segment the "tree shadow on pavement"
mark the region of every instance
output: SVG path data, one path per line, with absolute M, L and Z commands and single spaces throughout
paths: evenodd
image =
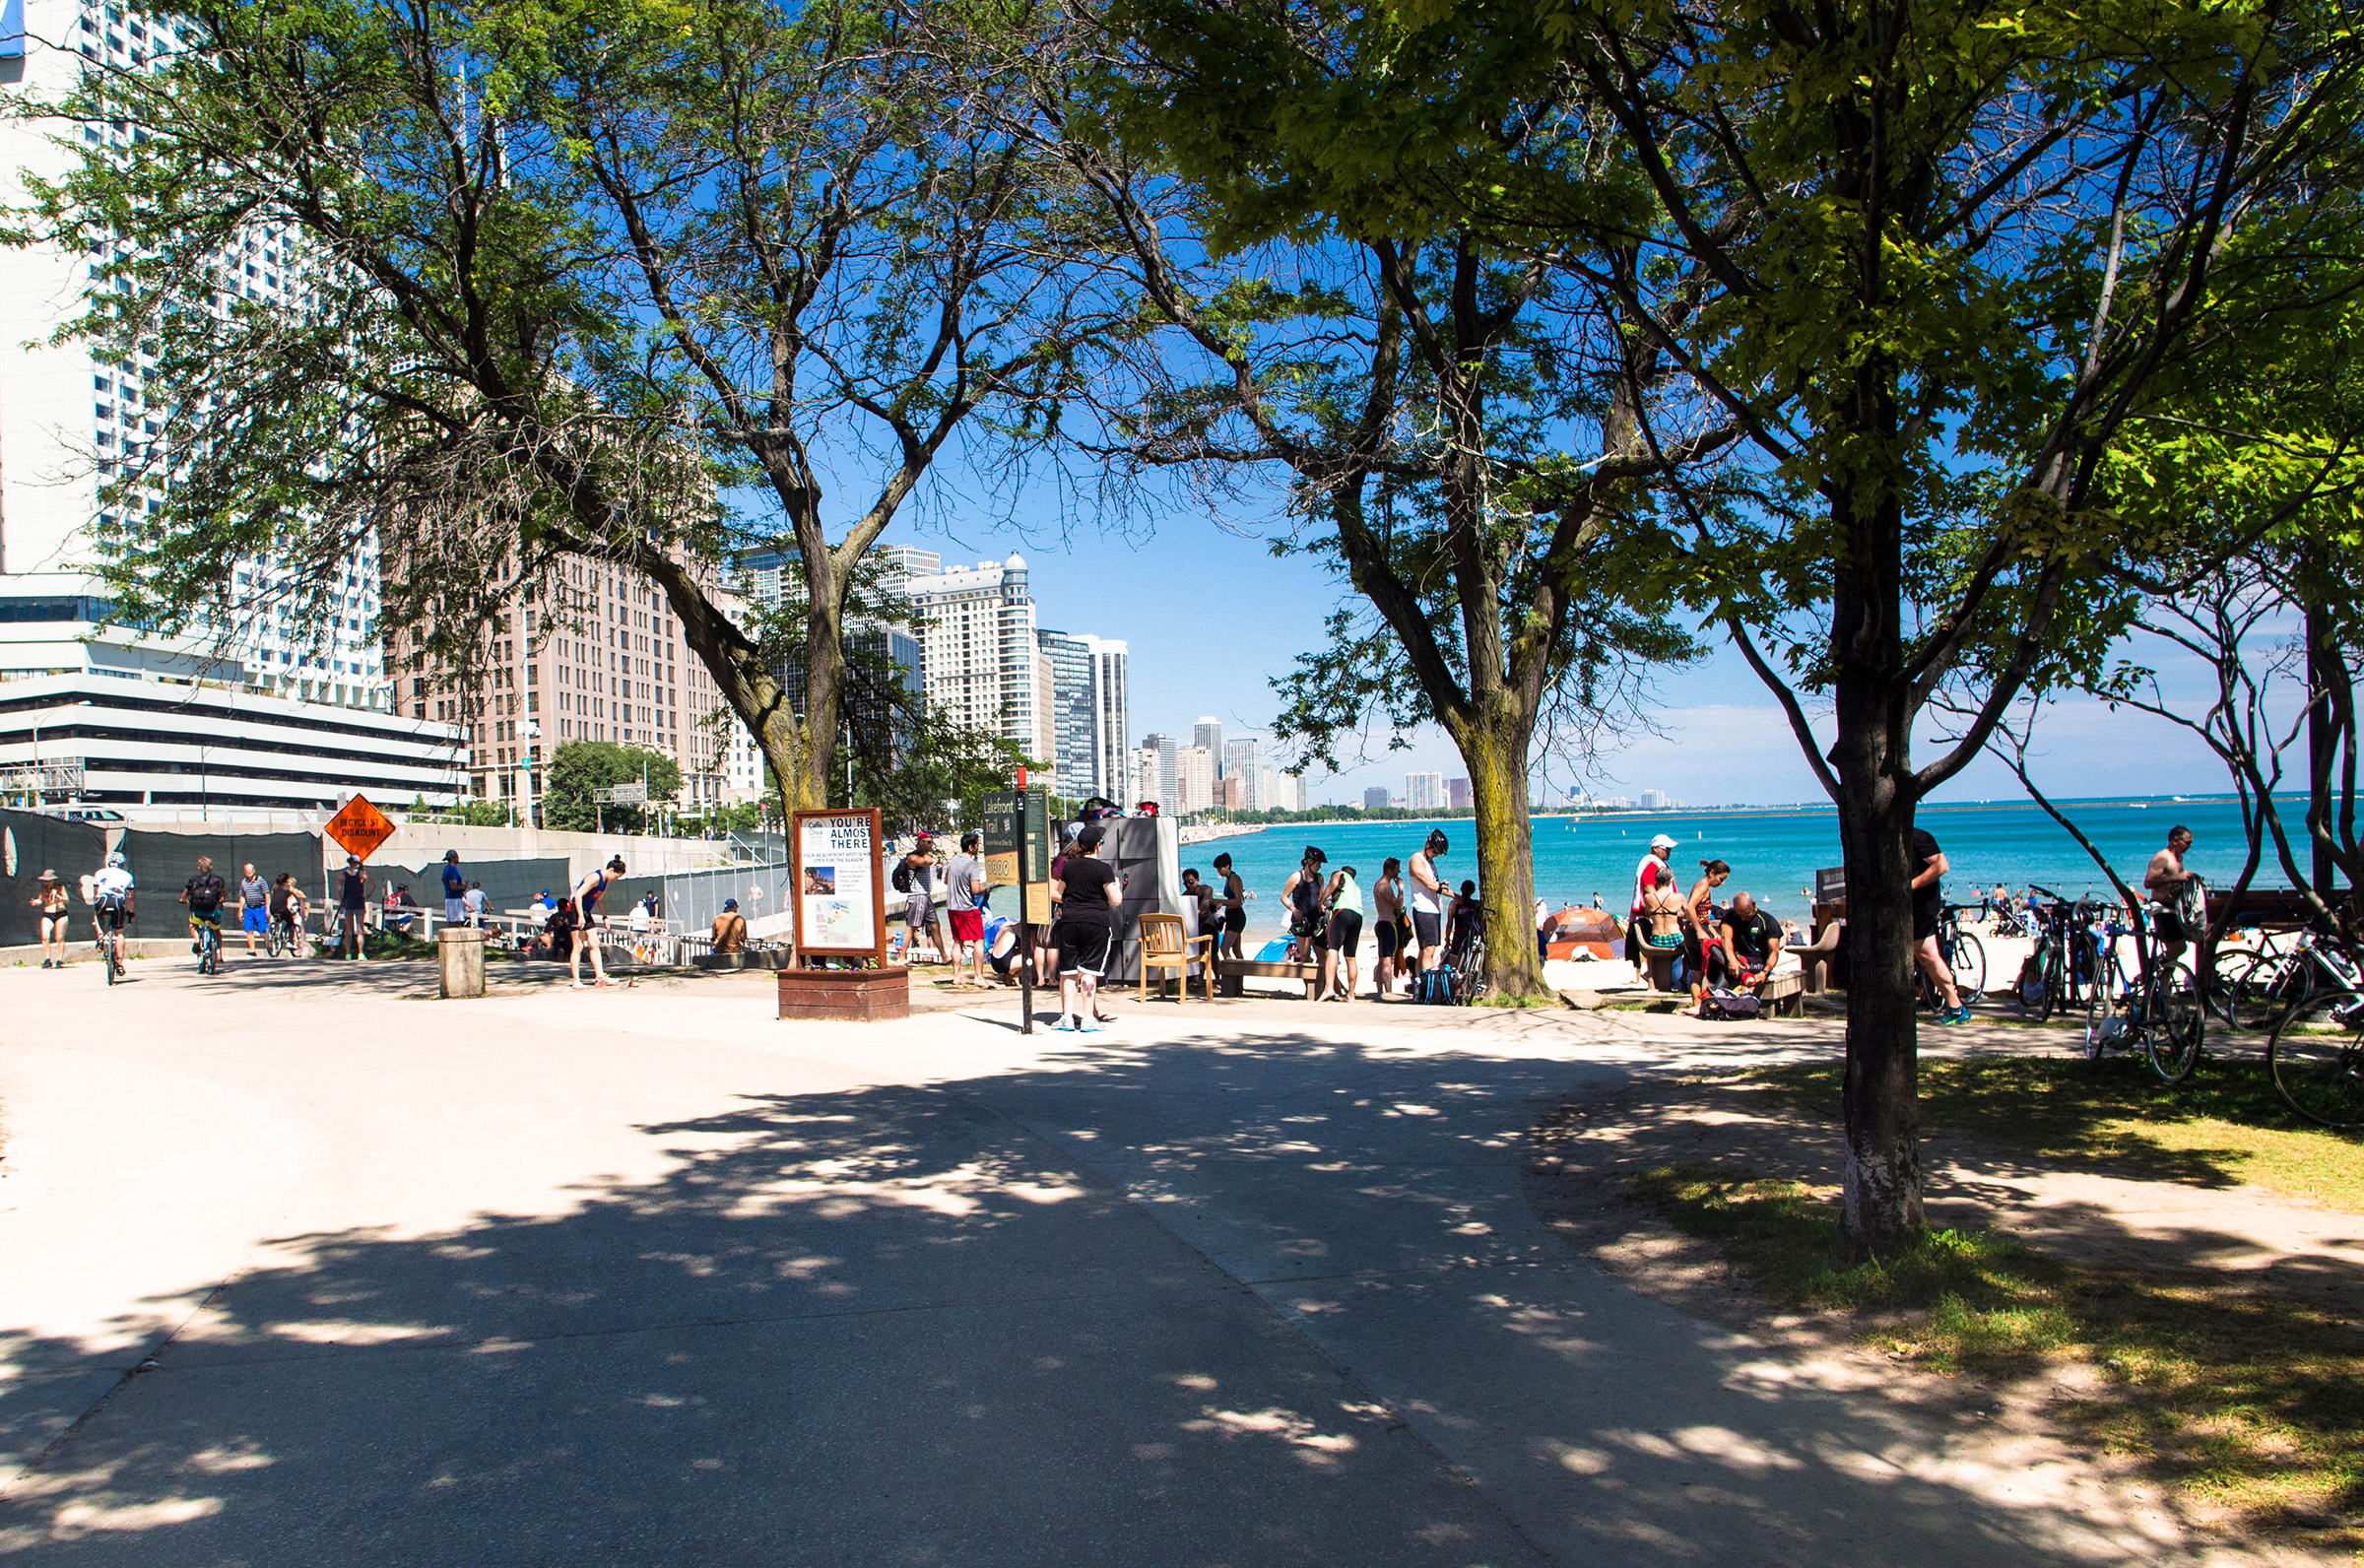
M 237 1277 L 50 1451 L 0 1506 L 0 1553 L 31 1563 L 632 1562 L 1006 1564 L 1495 1564 L 1556 1560 L 2060 1563 L 2174 1553 L 2107 1500 L 1986 1472 L 1910 1408 L 1768 1360 L 1762 1348 L 1610 1283 L 1526 1212 L 1520 1143 L 1538 1105 L 1597 1071 L 1570 1060 L 1488 1054 L 1482 1030 L 1386 1049 L 1248 1029 L 1157 1045 L 1071 1051 L 1031 1070 L 933 1086 L 749 1096 L 712 1114 L 641 1128 L 675 1162 L 658 1181 L 587 1183 L 559 1216 L 495 1215 L 427 1237 L 360 1230 L 282 1239 L 270 1264 Z M 76 1346 L 16 1339 L 0 1346 L 13 1365 L 74 1365 Z

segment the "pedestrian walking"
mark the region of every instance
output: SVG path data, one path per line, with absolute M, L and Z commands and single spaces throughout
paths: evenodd
M 54 869 L 44 869 L 37 880 L 35 893 L 28 902 L 37 913 L 40 946 L 43 955 L 40 968 L 61 968 L 66 964 L 65 943 L 70 917 L 68 893 L 60 876 Z
M 249 957 L 257 954 L 257 937 L 268 937 L 268 913 L 269 891 L 268 884 L 258 874 L 252 862 L 242 865 L 239 884 L 240 908 L 240 924 Z

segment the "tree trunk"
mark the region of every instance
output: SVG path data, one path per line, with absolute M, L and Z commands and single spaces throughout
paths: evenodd
M 1850 961 L 1843 1100 L 1845 1139 L 1843 1224 L 1849 1255 L 1856 1260 L 1892 1250 L 1924 1226 L 1917 1104 L 1918 987 L 1914 975 L 1910 842 L 1913 809 L 1892 780 L 1872 780 L 1869 787 L 1847 780 L 1842 772 L 1838 809 L 1847 880 L 1847 932 Z
M 1532 827 L 1528 763 L 1533 725 L 1514 714 L 1478 717 L 1456 728 L 1456 740 L 1470 773 L 1475 821 L 1475 853 L 1486 941 L 1485 978 L 1489 996 L 1500 999 L 1532 999 L 1547 995 L 1535 944 Z

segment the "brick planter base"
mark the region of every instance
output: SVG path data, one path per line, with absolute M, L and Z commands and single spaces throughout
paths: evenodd
M 908 969 L 900 967 L 879 969 L 847 970 L 783 968 L 778 973 L 778 1017 L 785 1019 L 814 1019 L 880 1021 L 910 1017 Z

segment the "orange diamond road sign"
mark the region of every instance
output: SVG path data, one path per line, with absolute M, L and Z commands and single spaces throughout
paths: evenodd
M 395 824 L 362 795 L 355 794 L 325 825 L 325 830 L 342 848 L 364 861 L 396 831 Z

